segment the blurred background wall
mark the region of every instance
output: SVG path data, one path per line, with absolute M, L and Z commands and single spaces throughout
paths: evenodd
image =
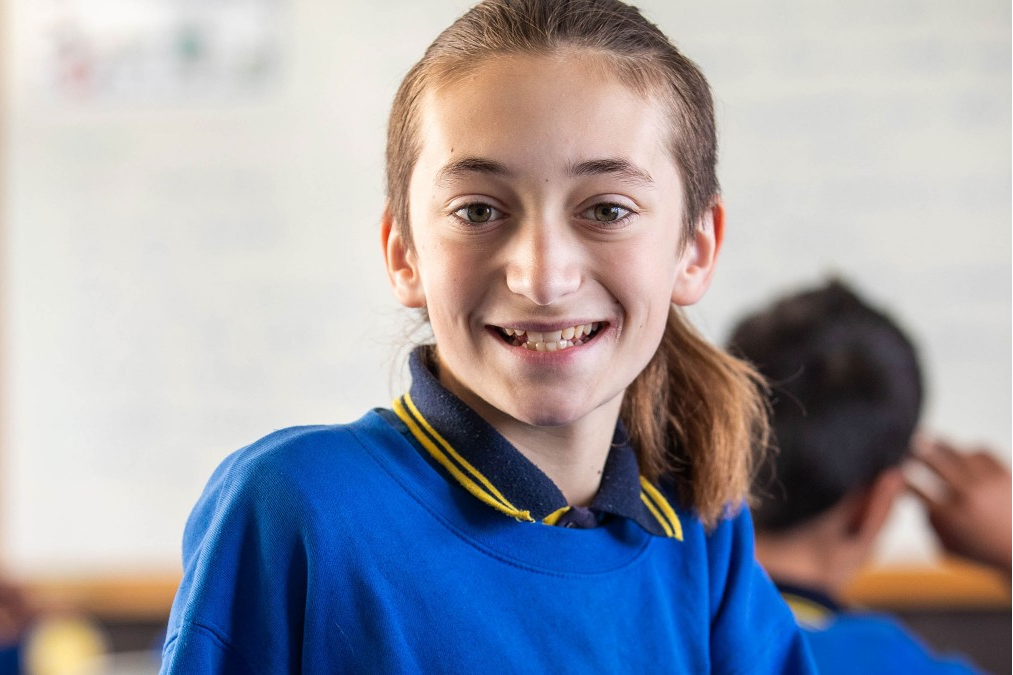
M 388 291 L 379 248 L 385 119 L 396 85 L 435 34 L 470 4 L 461 0 L 326 2 L 310 0 L 8 0 L 2 7 L 2 119 L 0 379 L 0 563 L 20 576 L 178 573 L 182 524 L 212 470 L 226 454 L 281 426 L 351 421 L 371 406 L 388 404 L 401 385 L 405 318 Z M 690 1 L 644 0 L 639 4 L 707 73 L 716 97 L 721 139 L 720 174 L 728 209 L 726 244 L 714 287 L 692 315 L 707 335 L 720 342 L 737 316 L 780 293 L 838 273 L 898 317 L 916 337 L 929 373 L 928 427 L 958 442 L 983 442 L 1009 462 L 1011 442 L 1011 15 L 1007 0 Z M 880 556 L 886 561 L 931 561 L 936 552 L 915 507 L 900 508 Z

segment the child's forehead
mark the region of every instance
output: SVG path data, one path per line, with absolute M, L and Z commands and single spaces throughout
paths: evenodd
M 570 50 L 541 54 L 514 53 L 493 55 L 465 68 L 455 68 L 447 76 L 438 78 L 421 96 L 421 116 L 430 126 L 452 118 L 457 120 L 473 114 L 476 132 L 495 132 L 496 126 L 510 120 L 528 120 L 538 122 L 555 117 L 562 111 L 580 112 L 582 107 L 596 107 L 602 102 L 608 102 L 607 108 L 624 109 L 650 118 L 663 136 L 671 126 L 670 107 L 659 91 L 631 85 L 599 55 L 585 51 Z
M 657 97 L 644 97 L 592 61 L 568 58 L 521 56 L 487 62 L 485 66 L 458 77 L 455 83 L 428 93 L 423 99 L 415 175 L 427 177 L 425 183 L 444 174 L 447 166 L 457 166 L 461 161 L 481 159 L 484 171 L 452 172 L 453 176 L 493 175 L 512 180 L 574 176 L 573 166 L 608 164 L 634 167 L 623 175 L 653 176 L 655 182 L 679 181 L 679 169 L 671 152 L 671 125 L 663 102 Z M 595 170 L 594 175 L 617 174 Z M 497 171 L 487 170 L 495 163 Z
M 551 69 L 569 66 L 569 70 L 585 84 L 591 86 L 598 84 L 618 84 L 630 93 L 645 100 L 660 98 L 662 87 L 656 76 L 643 72 L 636 78 L 629 78 L 630 69 L 621 67 L 616 55 L 604 51 L 577 47 L 564 46 L 549 51 L 527 52 L 516 51 L 496 53 L 474 60 L 437 64 L 428 94 L 438 95 L 479 78 L 504 79 L 539 79 L 539 74 Z

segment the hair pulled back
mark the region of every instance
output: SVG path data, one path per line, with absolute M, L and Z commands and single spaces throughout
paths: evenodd
M 441 33 L 407 74 L 396 95 L 390 116 L 387 144 L 387 198 L 393 225 L 410 249 L 412 242 L 409 215 L 409 184 L 421 150 L 419 129 L 422 102 L 427 93 L 456 82 L 491 58 L 513 55 L 578 55 L 591 58 L 639 96 L 658 100 L 666 107 L 670 128 L 668 147 L 680 173 L 685 200 L 684 242 L 689 238 L 718 195 L 716 139 L 713 105 L 708 84 L 697 66 L 677 50 L 664 34 L 635 8 L 615 0 L 487 0 L 476 5 Z M 620 415 L 637 450 L 641 471 L 650 480 L 672 480 L 686 505 L 694 508 L 709 527 L 748 494 L 755 449 L 766 447 L 766 411 L 759 378 L 750 367 L 703 340 L 673 306 L 658 353 L 627 390 Z

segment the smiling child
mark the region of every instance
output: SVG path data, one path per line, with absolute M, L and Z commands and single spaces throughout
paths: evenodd
M 435 341 L 413 352 L 411 391 L 351 424 L 283 429 L 230 456 L 216 471 L 189 520 L 184 537 L 184 576 L 171 616 L 162 672 L 510 672 L 807 672 L 810 658 L 790 614 L 753 558 L 751 522 L 743 509 L 754 449 L 764 441 L 763 405 L 752 370 L 699 338 L 675 309 L 699 301 L 708 287 L 723 236 L 724 216 L 718 195 L 713 111 L 705 78 L 639 11 L 615 1 L 493 0 L 479 4 L 442 33 L 402 82 L 391 113 L 387 150 L 388 200 L 382 223 L 383 250 L 394 294 L 402 304 L 425 313 Z

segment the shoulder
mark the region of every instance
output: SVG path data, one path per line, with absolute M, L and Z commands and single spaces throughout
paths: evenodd
M 370 450 L 390 442 L 391 428 L 377 412 L 371 411 L 357 421 L 347 424 L 290 427 L 276 431 L 233 453 L 224 459 L 214 472 L 208 484 L 209 489 L 227 488 L 230 494 L 241 493 L 252 484 L 263 486 L 267 484 L 280 488 L 292 483 L 312 482 L 324 477 L 332 479 L 359 468 L 360 464 L 368 464 Z
M 919 640 L 910 633 L 897 621 L 885 615 L 871 613 L 846 611 L 838 614 L 825 628 L 806 630 L 815 639 L 822 639 L 828 642 L 837 641 L 850 643 L 860 641 L 866 644 L 874 644 L 880 647 L 895 646 L 905 649 L 916 647 L 920 650 L 924 649 Z
M 807 673 L 816 671 L 809 648 L 790 611 L 771 580 L 755 559 L 752 521 L 748 508 L 728 508 L 725 516 L 707 536 L 708 562 L 707 566 L 713 619 L 711 644 L 714 669 L 719 672 L 754 673 Z
M 253 466 L 263 468 L 287 466 L 309 458 L 315 461 L 325 460 L 348 448 L 357 449 L 381 435 L 386 423 L 377 412 L 371 411 L 356 421 L 346 424 L 299 426 L 277 430 L 233 453 L 222 463 L 225 470 L 231 472 L 240 472 Z
M 815 671 L 807 646 L 789 610 L 769 578 L 755 560 L 752 521 L 747 508 L 730 506 L 721 520 L 713 528 L 707 529 L 691 509 L 679 508 L 677 512 L 683 526 L 685 551 L 692 557 L 693 577 L 706 587 L 699 589 L 707 598 L 710 622 L 709 633 L 712 672 L 733 673 L 806 673 Z
M 692 557 L 699 574 L 705 570 L 713 604 L 718 604 L 728 589 L 729 584 L 744 571 L 752 574 L 760 569 L 755 563 L 753 526 L 748 508 L 728 506 L 725 516 L 710 528 L 705 525 L 693 509 L 682 506 L 674 497 L 669 497 L 675 509 L 682 531 L 685 551 Z
M 935 655 L 921 640 L 893 618 L 881 614 L 858 612 L 841 612 L 826 628 L 805 630 L 817 662 L 823 671 L 833 672 L 842 661 L 859 670 L 872 673 L 916 672 L 937 673 L 974 673 L 974 669 L 959 657 Z
M 233 530 L 244 531 L 253 526 L 261 530 L 278 529 L 289 532 L 314 524 L 314 514 L 331 510 L 334 505 L 362 503 L 361 493 L 370 482 L 370 476 L 382 472 L 376 458 L 384 453 L 379 450 L 398 442 L 400 437 L 378 412 L 371 411 L 355 422 L 348 424 L 292 427 L 276 431 L 226 457 L 212 474 L 188 519 L 184 534 L 184 552 L 192 551 L 206 543 L 207 534 Z
M 694 519 L 694 526 L 699 528 L 706 545 L 709 572 L 712 580 L 720 581 L 735 573 L 735 568 L 743 566 L 754 567 L 754 531 L 750 513 L 746 507 L 729 505 L 723 518 L 713 528 L 707 529 L 698 519 Z
M 387 456 L 407 455 L 404 438 L 375 410 L 352 424 L 296 427 L 279 430 L 229 455 L 215 471 L 187 521 L 183 539 L 183 577 L 171 612 L 164 659 L 173 665 L 168 672 L 256 672 L 247 665 L 256 664 L 260 672 L 291 672 L 291 661 L 300 654 L 303 627 L 311 590 L 352 561 L 359 560 L 364 523 L 371 523 L 377 509 L 400 498 L 400 488 L 392 476 L 394 461 Z

